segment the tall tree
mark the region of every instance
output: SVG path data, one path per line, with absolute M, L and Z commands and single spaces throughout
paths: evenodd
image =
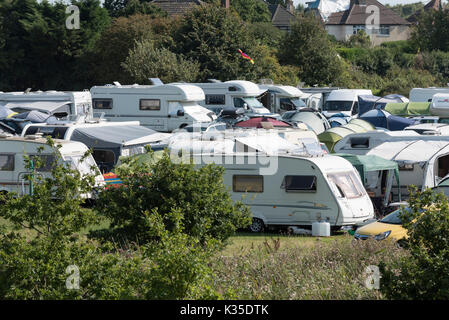
M 449 51 L 449 39 L 447 36 L 449 33 L 449 9 L 442 9 L 438 10 L 429 10 L 428 12 L 424 12 L 418 19 L 418 23 L 412 32 L 412 41 L 416 43 L 422 51 L 426 50 L 430 51 L 435 50 Z
M 242 20 L 252 23 L 259 22 L 270 22 L 271 15 L 268 9 L 268 6 L 263 2 L 259 0 L 232 0 L 232 8 L 237 11 Z
M 298 66 L 300 71 L 298 77 L 307 84 L 311 85 L 320 84 L 320 85 L 332 83 L 338 77 L 341 72 L 342 65 L 340 60 L 333 45 L 328 38 L 327 33 L 322 26 L 319 20 L 311 15 L 299 15 L 293 24 L 290 33 L 286 34 L 282 45 L 279 52 L 279 57 L 281 64 L 288 64 Z

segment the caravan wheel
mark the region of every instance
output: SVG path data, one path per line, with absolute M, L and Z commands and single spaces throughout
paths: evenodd
M 253 218 L 252 221 L 252 223 L 249 228 L 251 232 L 257 233 L 262 231 L 264 228 L 264 224 L 262 220 L 258 218 Z

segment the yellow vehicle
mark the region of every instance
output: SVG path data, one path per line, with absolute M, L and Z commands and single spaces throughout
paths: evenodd
M 406 229 L 402 227 L 402 223 L 400 217 L 401 212 L 402 214 L 402 209 L 398 209 L 381 219 L 375 222 L 360 227 L 356 230 L 354 234 L 354 238 L 360 240 L 365 240 L 371 238 L 378 240 L 390 239 L 394 241 L 398 241 L 403 239 L 407 239 L 408 235 Z M 408 208 L 404 209 L 408 211 Z

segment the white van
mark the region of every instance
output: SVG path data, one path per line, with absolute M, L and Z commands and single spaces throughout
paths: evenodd
M 372 95 L 372 91 L 364 89 L 340 89 L 338 90 L 334 90 L 330 92 L 324 104 L 322 109 L 322 113 L 328 118 L 329 118 L 338 113 L 342 113 L 348 116 L 354 116 L 358 114 L 358 95 Z
M 226 153 L 222 156 L 201 154 L 202 164 L 216 163 L 225 167 L 224 182 L 229 188 L 234 201 L 241 201 L 250 208 L 253 216 L 253 222 L 250 228 L 252 232 L 260 232 L 265 226 L 310 226 L 317 221 L 328 221 L 333 229 L 361 223 L 374 217 L 374 211 L 372 203 L 365 190 L 358 174 L 352 165 L 345 159 L 335 156 L 306 157 L 295 155 L 280 154 L 274 157 L 267 156 L 259 153 Z M 276 161 L 277 169 L 274 173 L 262 169 L 271 160 Z
M 29 91 L 21 92 L 0 92 L 0 106 L 4 106 L 18 113 L 20 113 L 35 110 L 57 116 L 59 118 L 64 118 L 68 116 L 80 116 L 78 115 L 92 116 L 92 103 L 90 91 L 84 90 L 86 91 L 75 91 L 71 92 L 55 91 L 37 91 L 33 92 Z
M 445 88 L 431 87 L 427 88 L 414 88 L 410 90 L 409 97 L 410 102 L 431 102 L 434 95 L 438 93 L 440 93 L 449 94 L 449 87 Z
M 267 90 L 261 90 L 258 85 L 250 81 L 236 80 L 231 81 L 204 83 L 193 83 L 204 91 L 205 97 L 200 103 L 204 107 L 218 114 L 225 108 L 244 108 L 246 116 L 274 115 L 256 98 Z
M 258 98 L 267 109 L 274 113 L 282 114 L 287 111 L 297 110 L 301 108 L 306 108 L 307 106 L 305 102 L 302 98 L 305 94 L 297 88 L 292 86 L 282 85 L 274 85 L 258 84 L 259 88 L 265 92 Z
M 90 91 L 92 95 L 93 107 L 94 111 L 99 112 L 104 112 L 106 118 L 112 121 L 128 121 L 139 120 L 141 125 L 157 131 L 166 132 L 171 132 L 176 129 L 181 128 L 194 123 L 209 123 L 216 119 L 216 115 L 212 112 L 201 106 L 199 102 L 204 99 L 204 93 L 202 89 L 196 86 L 187 84 L 179 84 L 141 85 L 121 85 L 117 83 L 113 85 L 99 86 L 92 87 Z
M 55 145 L 61 145 L 61 148 L 51 147 L 47 144 L 47 140 L 39 136 L 35 135 L 24 137 L 11 136 L 9 137 L 2 135 L 0 138 L 0 192 L 14 192 L 21 195 L 29 193 L 30 189 L 29 182 L 25 179 L 26 175 L 30 173 L 28 169 L 25 168 L 24 155 L 33 156 L 37 156 L 39 148 L 44 147 L 41 157 L 44 163 L 42 167 L 37 170 L 37 174 L 45 176 L 50 174 L 51 166 L 55 159 L 55 152 L 59 152 L 63 161 L 84 175 L 95 175 L 95 181 L 98 186 L 104 185 L 104 180 L 91 155 L 87 156 L 82 162 L 81 159 L 88 150 L 86 146 L 80 142 L 66 141 L 55 139 Z

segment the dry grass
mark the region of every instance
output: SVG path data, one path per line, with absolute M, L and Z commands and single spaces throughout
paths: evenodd
M 378 290 L 368 289 L 365 285 L 366 277 L 365 270 L 368 265 L 378 265 L 380 261 L 390 262 L 406 254 L 405 250 L 399 249 L 392 243 L 381 241 L 353 241 L 350 235 L 342 235 L 334 238 L 318 241 L 313 237 L 269 238 L 263 238 L 259 241 L 251 240 L 253 244 L 243 246 L 241 251 L 238 246 L 223 252 L 215 261 L 213 265 L 216 276 L 214 286 L 221 293 L 231 292 L 231 298 L 240 299 L 256 299 L 279 300 L 302 299 L 340 299 L 344 300 L 363 299 L 383 299 L 382 295 Z

